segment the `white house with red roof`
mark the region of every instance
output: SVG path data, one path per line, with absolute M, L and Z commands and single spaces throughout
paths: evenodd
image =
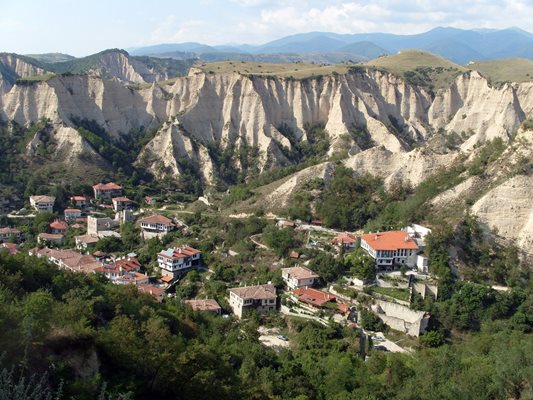
M 94 196 L 96 200 L 110 200 L 114 197 L 118 197 L 122 195 L 123 191 L 123 187 L 112 182 L 104 184 L 105 183 L 99 183 L 93 186 Z
M 51 233 L 56 234 L 63 234 L 67 231 L 68 227 L 68 225 L 66 221 L 56 219 L 51 223 L 49 224 L 51 231 Z
M 14 228 L 6 227 L 2 227 L 4 228 L 0 228 L 0 241 L 11 240 L 15 239 L 17 240 L 21 238 L 22 234 L 20 230 Z
M 353 234 L 345 232 L 345 233 L 338 234 L 337 236 L 332 239 L 332 244 L 340 248 L 344 248 L 346 250 L 350 250 L 355 248 L 357 244 L 357 238 L 355 234 Z
M 29 201 L 30 199 L 30 204 L 36 211 L 41 212 L 53 212 L 53 208 L 55 203 L 56 198 L 52 196 L 41 195 L 37 195 L 35 196 L 30 196 Z
M 64 217 L 66 221 L 75 221 L 76 219 L 81 217 L 82 213 L 80 209 L 65 209 L 64 212 Z
M 282 268 L 282 278 L 290 289 L 313 286 L 315 282 L 319 277 L 318 275 L 308 268 L 299 266 L 287 268 Z
M 162 275 L 176 277 L 182 273 L 200 265 L 201 253 L 200 251 L 188 246 L 172 248 L 161 251 L 158 255 L 158 264 L 161 271 Z
M 70 199 L 72 204 L 77 207 L 83 208 L 87 206 L 89 201 L 86 195 L 75 195 L 75 196 L 71 196 Z
M 112 198 L 113 208 L 115 212 L 119 212 L 123 210 L 127 210 L 131 209 L 132 205 L 132 199 L 131 201 L 128 197 L 122 196 L 118 197 L 116 197 Z
M 276 310 L 277 296 L 275 285 L 269 284 L 264 284 L 266 285 L 261 285 L 233 288 L 229 289 L 230 294 L 229 299 L 229 303 L 234 313 L 240 318 L 241 318 L 254 309 L 258 313 L 264 313 Z
M 158 215 L 156 214 L 140 219 L 141 235 L 143 239 L 147 239 L 151 238 L 155 236 L 163 236 L 167 233 L 175 229 L 176 225 L 172 220 L 162 215 Z
M 420 250 L 415 240 L 405 231 L 390 231 L 386 232 L 365 234 L 361 235 L 361 246 L 371 257 L 375 259 L 377 268 L 392 268 L 399 265 L 404 265 L 412 268 L 416 266 L 417 255 Z

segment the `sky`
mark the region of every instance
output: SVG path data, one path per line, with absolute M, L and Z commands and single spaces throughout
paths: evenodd
M 0 51 L 24 54 L 55 52 L 67 53 L 78 57 L 95 53 L 108 48 L 130 48 L 163 43 L 200 42 L 211 45 L 224 44 L 262 44 L 291 34 L 315 31 L 343 33 L 384 32 L 403 34 L 421 33 L 438 26 L 446 26 L 469 29 L 518 27 L 533 33 L 533 0 L 416 0 L 412 1 L 390 0 L 361 1 L 333 0 L 151 0 L 0 0 Z

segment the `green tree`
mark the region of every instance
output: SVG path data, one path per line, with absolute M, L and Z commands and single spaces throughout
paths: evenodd
M 359 248 L 345 256 L 345 260 L 346 266 L 350 271 L 350 273 L 354 275 L 359 279 L 366 281 L 374 281 L 376 276 L 376 268 L 374 259 L 365 251 L 363 249 Z

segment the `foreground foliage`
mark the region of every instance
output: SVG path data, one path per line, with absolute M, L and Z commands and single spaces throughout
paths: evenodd
M 66 273 L 33 258 L 0 256 L 0 346 L 5 352 L 1 367 L 40 381 L 40 377 L 45 376 L 43 392 L 58 398 L 92 399 L 101 396 L 103 386 L 107 385 L 105 396 L 128 396 L 132 398 L 245 399 L 466 399 L 527 398 L 533 395 L 533 342 L 530 335 L 512 328 L 512 322 L 501 314 L 482 319 L 479 333 L 467 333 L 455 344 L 431 348 L 408 355 L 373 352 L 365 363 L 358 357 L 359 339 L 356 331 L 338 326 L 324 327 L 306 321 L 290 320 L 285 327 L 293 344 L 291 349 L 278 352 L 264 348 L 257 340 L 257 320 L 239 322 L 195 313 L 175 299 L 163 304 L 155 303 L 149 296 L 140 294 L 132 287 L 113 286 L 94 276 Z M 7 398 L 14 398 L 14 379 L 7 377 L 0 388 Z M 429 337 L 427 347 L 442 344 L 441 337 Z M 463 290 L 459 290 L 459 303 L 465 304 Z

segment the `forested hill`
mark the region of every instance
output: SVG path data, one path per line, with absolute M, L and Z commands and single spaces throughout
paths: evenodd
M 448 328 L 459 332 L 461 339 L 454 344 L 443 344 L 442 339 L 430 334 L 421 350 L 408 355 L 375 352 L 365 363 L 359 357 L 358 331 L 336 325 L 322 326 L 291 319 L 287 324 L 295 343 L 290 350 L 272 351 L 258 342 L 257 321 L 254 317 L 240 324 L 232 320 L 195 313 L 176 298 L 163 304 L 155 303 L 150 296 L 139 294 L 134 287 L 108 284 L 94 276 L 66 272 L 47 265 L 43 261 L 22 255 L 6 256 L 0 254 L 0 345 L 2 349 L 0 380 L 0 398 L 5 399 L 182 399 L 504 399 L 524 399 L 533 397 L 533 343 L 530 334 L 533 318 L 533 297 L 520 290 L 498 293 L 479 285 L 462 283 L 452 296 L 438 305 L 436 314 Z M 463 321 L 480 321 L 479 332 L 464 330 Z

